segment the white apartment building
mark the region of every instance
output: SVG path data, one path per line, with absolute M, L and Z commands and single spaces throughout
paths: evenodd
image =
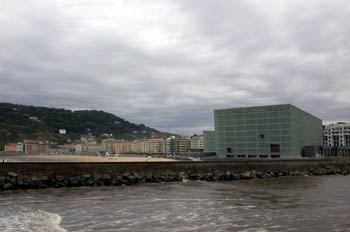
M 324 135 L 323 133 L 324 139 L 324 146 L 327 147 L 350 147 L 350 123 L 340 122 L 337 123 L 324 126 Z
M 194 134 L 196 135 L 191 136 L 191 150 L 203 150 L 203 135 L 198 135 Z

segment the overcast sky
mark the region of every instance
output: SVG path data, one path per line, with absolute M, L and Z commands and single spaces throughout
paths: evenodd
M 350 120 L 350 1 L 346 0 L 255 0 L 219 0 L 163 0 L 159 1 L 115 0 L 98 1 L 92 0 L 30 0 L 0 0 L 0 102 L 7 102 L 74 109 L 97 109 L 113 113 L 135 123 L 144 123 L 159 130 L 184 134 L 189 134 L 213 128 L 213 109 L 218 108 L 286 103 L 291 103 L 327 121 Z

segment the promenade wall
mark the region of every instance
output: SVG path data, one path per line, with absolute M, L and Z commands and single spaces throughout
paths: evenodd
M 327 175 L 338 174 L 347 175 L 350 171 L 350 159 L 326 159 L 292 160 L 240 161 L 211 161 L 189 162 L 184 161 L 176 162 L 120 162 L 116 163 L 110 162 L 91 162 L 37 163 L 0 163 L 0 189 L 4 190 L 15 189 L 26 189 L 56 187 L 93 186 L 97 186 L 131 184 L 151 182 L 167 182 L 189 180 L 220 181 L 227 180 L 234 180 L 258 178 L 273 178 L 283 176 Z

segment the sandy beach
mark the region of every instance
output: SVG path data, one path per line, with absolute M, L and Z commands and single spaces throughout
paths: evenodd
M 91 156 L 69 155 L 0 155 L 0 163 L 3 159 L 7 162 L 174 162 L 178 160 L 164 158 L 160 158 L 134 157 L 108 157 L 110 158 L 105 157 Z

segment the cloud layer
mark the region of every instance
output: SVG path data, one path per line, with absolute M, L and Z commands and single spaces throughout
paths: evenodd
M 73 109 L 99 109 L 114 113 L 134 122 L 143 123 L 164 131 L 189 134 L 213 127 L 213 109 L 279 103 L 292 103 L 318 116 L 326 121 L 350 120 L 350 92 L 350 64 L 350 2 L 345 0 L 311 0 L 306 2 L 298 0 L 281 1 L 277 0 L 247 1 L 230 0 L 214 1 L 209 0 L 149 1 L 134 0 L 78 1 L 61 0 L 39 1 L 0 0 L 1 7 L 0 12 L 0 101 L 27 104 L 61 107 Z

